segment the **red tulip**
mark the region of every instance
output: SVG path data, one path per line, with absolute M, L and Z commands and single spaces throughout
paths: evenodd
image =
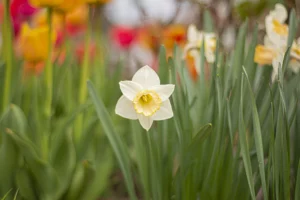
M 18 34 L 20 28 L 20 24 L 25 21 L 37 11 L 37 9 L 29 5 L 28 0 L 13 0 L 10 6 L 10 10 L 11 16 L 13 23 L 15 34 Z
M 121 49 L 128 49 L 135 41 L 137 35 L 137 31 L 134 28 L 122 26 L 120 26 L 112 28 L 111 33 L 112 38 Z

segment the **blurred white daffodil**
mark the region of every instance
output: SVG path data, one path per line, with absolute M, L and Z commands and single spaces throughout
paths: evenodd
M 185 45 L 184 50 L 184 58 L 190 56 L 194 58 L 195 62 L 196 69 L 199 74 L 200 70 L 200 65 L 199 67 L 200 61 L 200 53 L 203 41 L 204 41 L 204 46 L 205 56 L 208 63 L 214 63 L 215 59 L 216 40 L 216 36 L 215 33 L 206 33 L 202 31 L 197 30 L 196 26 L 194 25 L 190 25 L 187 32 L 187 37 L 188 43 Z
M 121 81 L 119 84 L 123 95 L 119 99 L 116 106 L 115 113 L 123 117 L 134 120 L 138 119 L 143 128 L 147 130 L 147 131 L 151 128 L 153 121 L 165 120 L 173 117 L 173 113 L 171 105 L 169 98 L 172 94 L 174 90 L 175 86 L 172 84 L 160 85 L 160 80 L 157 74 L 152 68 L 148 66 L 144 66 L 136 72 L 131 81 Z
M 287 43 L 289 28 L 287 24 L 285 24 L 286 19 L 287 21 L 288 14 L 286 8 L 281 4 L 276 4 L 274 10 L 270 11 L 270 13 L 266 16 L 265 20 L 266 30 L 267 35 L 270 41 L 275 45 L 282 48 L 282 47 L 286 47 Z
M 266 35 L 264 39 L 264 45 L 258 45 L 256 48 L 254 61 L 262 65 L 268 64 L 272 64 L 273 68 L 272 81 L 274 81 L 278 74 L 278 68 L 282 65 L 283 61 L 284 55 L 287 49 L 288 34 L 289 28 L 287 24 L 285 24 L 288 14 L 286 8 L 281 4 L 276 4 L 274 10 L 270 11 L 270 13 L 266 16 L 265 20 L 266 30 Z

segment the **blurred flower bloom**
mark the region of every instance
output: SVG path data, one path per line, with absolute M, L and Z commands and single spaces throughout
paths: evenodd
M 20 51 L 21 55 L 24 57 L 25 61 L 36 63 L 44 61 L 47 59 L 49 51 L 49 45 L 53 45 L 48 42 L 49 34 L 49 28 L 46 26 L 36 28 L 32 28 L 26 23 L 22 25 L 20 35 L 19 41 Z M 56 35 L 53 31 L 52 39 L 54 45 L 55 37 L 56 39 Z
M 199 32 L 195 26 L 196 25 L 190 25 L 188 29 L 187 35 L 187 39 L 188 41 L 184 48 L 184 59 L 188 56 L 192 56 L 194 58 L 195 62 L 196 69 L 199 74 L 200 70 L 200 65 L 199 67 L 200 61 L 200 53 L 202 46 L 203 40 L 204 42 L 204 46 L 205 56 L 208 63 L 214 63 L 215 61 L 216 38 L 216 37 L 215 33 L 207 33 L 200 31 Z
M 289 29 L 287 24 L 285 24 L 285 22 L 288 16 L 286 8 L 281 4 L 276 4 L 274 10 L 270 11 L 270 13 L 266 16 L 265 20 L 266 28 L 266 32 L 269 39 L 273 44 L 275 44 L 280 47 L 285 47 L 287 44 L 288 33 Z
M 37 9 L 31 6 L 28 2 L 28 0 L 14 0 L 11 2 L 10 9 L 11 17 L 14 19 L 20 20 L 22 19 L 26 19 L 31 16 L 35 13 Z
M 29 2 L 32 6 L 37 7 L 55 7 L 60 5 L 64 3 L 66 1 L 64 0 L 29 0 Z
M 78 7 L 71 12 L 67 13 L 66 18 L 66 25 L 67 31 L 69 35 L 74 35 L 86 29 L 86 26 L 88 18 L 88 7 L 85 5 L 83 5 Z
M 280 4 L 276 4 L 275 9 L 271 11 L 267 16 L 265 21 L 266 25 L 266 35 L 264 39 L 264 45 L 258 45 L 256 48 L 254 60 L 257 63 L 262 65 L 271 64 L 273 65 L 272 81 L 274 81 L 278 74 L 278 70 L 283 62 L 284 55 L 287 49 L 288 33 L 289 29 L 288 25 L 284 23 L 286 21 L 288 14 L 284 6 Z M 291 56 L 294 60 L 290 63 L 289 68 L 293 70 L 294 72 L 298 72 L 297 68 L 300 67 L 298 62 L 295 61 L 300 60 L 300 44 L 299 40 L 293 43 L 291 50 Z
M 31 6 L 28 2 L 28 0 L 13 0 L 10 5 L 10 12 L 13 23 L 14 31 L 15 35 L 17 35 L 19 33 L 20 29 L 20 25 L 30 17 L 37 11 L 37 9 Z M 3 13 L 2 11 L 1 13 Z M 2 8 L 3 10 L 3 7 Z
M 163 32 L 163 37 L 162 42 L 165 46 L 168 53 L 168 54 L 172 53 L 174 45 L 176 44 L 179 46 L 183 46 L 186 41 L 186 29 L 183 25 L 179 25 L 171 25 L 165 28 Z
M 174 90 L 175 86 L 171 84 L 164 85 L 160 85 L 160 80 L 158 76 L 154 70 L 148 66 L 144 66 L 136 72 L 131 81 L 120 81 L 120 88 L 123 94 L 117 103 L 116 107 L 115 112 L 122 117 L 134 120 L 138 119 L 143 128 L 147 130 L 147 131 L 151 128 L 153 121 L 164 120 L 168 119 L 173 117 L 173 113 L 171 105 L 169 98 L 172 94 Z
M 64 33 L 63 35 L 64 26 L 63 21 L 64 23 L 63 15 L 57 13 L 53 13 L 52 18 L 52 26 L 56 34 L 55 46 L 59 46 L 63 43 L 64 39 Z M 32 21 L 32 25 L 35 27 L 43 27 L 48 26 L 47 15 L 46 9 L 41 9 L 39 12 L 34 15 Z
M 122 49 L 127 49 L 131 47 L 131 46 L 135 41 L 137 34 L 136 30 L 134 28 L 122 26 L 116 26 L 118 27 L 113 27 L 111 31 L 111 35 L 114 42 Z

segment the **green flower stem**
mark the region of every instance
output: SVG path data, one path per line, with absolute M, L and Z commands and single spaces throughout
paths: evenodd
M 80 76 L 79 95 L 79 103 L 80 105 L 85 103 L 87 98 L 87 88 L 86 84 L 89 76 L 89 51 L 90 47 L 91 31 L 91 20 L 90 16 L 91 10 L 91 5 L 89 5 L 89 16 L 87 22 L 87 29 L 85 37 L 85 47 L 84 56 L 82 64 L 82 68 L 80 70 Z M 75 127 L 75 143 L 76 141 L 77 145 L 81 138 L 83 127 L 83 114 L 79 114 L 76 120 Z
M 48 155 L 48 140 L 51 130 L 51 124 L 52 106 L 53 86 L 53 73 L 52 56 L 52 52 L 53 48 L 52 43 L 52 33 L 53 29 L 52 24 L 52 16 L 53 12 L 52 8 L 48 8 L 47 15 L 47 19 L 49 28 L 48 45 L 49 43 L 48 50 L 48 56 L 45 69 L 45 81 L 46 89 L 45 110 L 45 116 L 46 124 L 45 133 L 42 138 L 42 153 L 44 158 L 47 159 Z
M 72 67 L 70 64 L 70 60 L 68 57 L 68 56 L 71 51 L 70 46 L 70 40 L 67 36 L 66 23 L 66 15 L 64 12 L 63 17 L 63 31 L 64 43 L 62 48 L 62 52 L 64 49 L 66 52 L 66 60 L 67 66 L 65 67 L 69 68 L 67 70 L 66 85 L 65 89 L 66 91 L 67 107 L 67 112 L 71 114 L 72 110 L 74 107 L 73 86 L 73 72 Z
M 5 0 L 4 3 L 4 39 L 5 43 L 4 48 L 5 62 L 5 76 L 4 89 L 2 111 L 4 111 L 7 107 L 10 101 L 11 81 L 12 76 L 13 60 L 12 38 L 12 32 L 10 15 L 9 11 L 10 5 L 10 0 Z

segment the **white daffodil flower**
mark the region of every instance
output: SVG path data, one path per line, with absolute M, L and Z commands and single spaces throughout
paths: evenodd
M 270 12 L 265 19 L 266 29 L 266 35 L 264 39 L 264 45 L 258 45 L 256 48 L 254 61 L 258 63 L 263 65 L 268 64 L 272 64 L 273 68 L 272 81 L 274 81 L 278 75 L 278 68 L 282 65 L 283 61 L 284 55 L 287 49 L 288 33 L 289 29 L 287 24 L 285 24 L 288 14 L 286 8 L 281 4 L 276 4 L 275 9 Z
M 270 11 L 270 12 L 265 19 L 266 29 L 267 35 L 271 42 L 275 45 L 279 47 L 279 48 L 286 47 L 287 43 L 289 28 L 287 24 L 285 24 L 286 19 L 287 21 L 288 14 L 286 8 L 281 4 L 276 4 L 274 10 Z
M 196 69 L 199 74 L 200 70 L 200 65 L 199 67 L 200 62 L 198 62 L 200 59 L 200 53 L 203 41 L 204 39 L 205 56 L 208 63 L 214 63 L 215 61 L 216 38 L 216 35 L 213 33 L 207 33 L 197 30 L 196 26 L 192 24 L 192 25 L 189 26 L 187 33 L 187 37 L 188 43 L 185 45 L 184 50 L 183 56 L 185 59 L 188 55 L 193 57 L 196 63 Z
M 147 130 L 147 131 L 151 128 L 153 121 L 165 120 L 173 117 L 173 113 L 171 105 L 169 98 L 172 94 L 176 85 L 170 84 L 164 85 L 160 85 L 160 80 L 157 74 L 152 68 L 148 66 L 144 66 L 136 72 L 131 81 L 121 81 L 119 84 L 123 95 L 120 98 L 117 103 L 115 110 L 116 114 L 129 119 L 136 120 L 138 119 L 143 128 Z

